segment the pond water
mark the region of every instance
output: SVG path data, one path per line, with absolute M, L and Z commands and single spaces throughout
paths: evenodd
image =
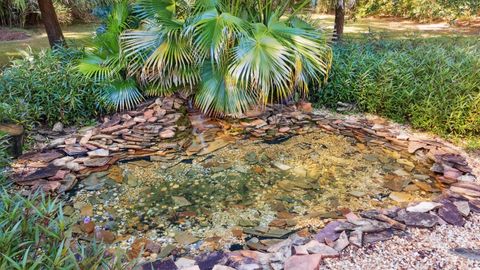
M 430 173 L 429 164 L 424 164 L 414 156 L 380 147 L 371 147 L 358 143 L 355 139 L 319 131 L 302 135 L 281 138 L 271 141 L 249 140 L 230 140 L 230 144 L 214 152 L 203 155 L 192 155 L 173 153 L 151 160 L 137 160 L 119 164 L 107 172 L 96 173 L 83 180 L 80 189 L 71 197 L 74 207 L 83 210 L 86 206 L 96 224 L 111 229 L 126 239 L 131 236 L 144 236 L 166 243 L 191 244 L 197 239 L 214 239 L 215 248 L 227 248 L 232 244 L 242 242 L 241 231 L 256 229 L 259 236 L 281 234 L 293 230 L 308 228 L 314 229 L 322 225 L 326 219 L 342 217 L 342 212 L 364 210 L 375 208 L 385 208 L 414 201 L 429 200 L 439 192 Z

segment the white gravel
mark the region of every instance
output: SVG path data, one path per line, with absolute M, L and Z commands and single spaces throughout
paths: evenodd
M 468 219 L 464 227 L 459 227 L 448 225 L 437 226 L 434 230 L 427 229 L 409 228 L 407 231 L 407 236 L 401 237 L 395 236 L 393 239 L 377 243 L 361 248 L 348 247 L 342 254 L 341 258 L 325 259 L 320 269 L 366 269 L 370 270 L 403 269 L 447 270 L 480 269 L 480 261 L 470 260 L 451 253 L 449 249 L 456 248 L 467 248 L 480 249 L 480 214 L 473 214 Z

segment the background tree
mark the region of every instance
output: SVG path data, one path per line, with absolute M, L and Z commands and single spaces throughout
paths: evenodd
M 52 0 L 38 0 L 39 7 L 41 14 L 43 23 L 45 27 L 49 41 L 49 43 L 52 48 L 56 46 L 61 46 L 65 45 L 65 40 L 55 10 Z
M 345 7 L 344 0 L 338 0 L 335 9 L 335 17 L 334 28 L 337 40 L 341 40 L 341 38 L 343 34 L 345 19 Z

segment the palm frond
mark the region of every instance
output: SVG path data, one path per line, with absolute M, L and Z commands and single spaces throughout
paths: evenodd
M 221 56 L 231 43 L 229 40 L 236 38 L 242 35 L 246 35 L 248 30 L 248 23 L 241 19 L 228 13 L 219 13 L 214 9 L 203 12 L 193 19 L 193 22 L 190 26 L 193 32 L 194 37 L 193 38 L 194 46 L 200 50 L 200 54 L 204 57 L 209 56 L 212 61 L 219 63 Z
M 252 87 L 254 91 L 257 91 L 263 104 L 274 98 L 284 99 L 290 95 L 292 90 L 291 87 L 290 75 L 292 71 L 293 60 L 293 56 L 289 49 L 268 33 L 266 27 L 262 24 L 257 24 L 255 33 L 253 37 L 249 37 L 241 38 L 238 45 L 233 50 L 233 59 L 229 71 L 234 79 L 243 87 Z
M 105 85 L 99 94 L 100 99 L 110 106 L 116 110 L 122 110 L 134 108 L 138 104 L 143 100 L 143 98 L 140 92 L 134 79 L 130 79 L 124 80 L 119 79 L 111 82 Z
M 227 73 L 223 73 L 220 71 L 212 69 L 210 65 L 207 65 L 202 76 L 202 82 L 198 91 L 195 96 L 195 104 L 203 111 L 209 114 L 219 114 L 235 116 L 248 110 L 252 106 L 256 104 L 256 100 L 251 92 L 244 89 L 239 88 L 236 80 Z
M 177 7 L 177 1 L 173 0 L 137 0 L 135 7 L 135 12 L 137 16 L 141 19 L 154 18 L 168 18 L 166 19 L 172 18 L 176 11 Z

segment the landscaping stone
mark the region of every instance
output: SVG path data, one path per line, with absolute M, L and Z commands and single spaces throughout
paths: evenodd
M 426 213 L 441 206 L 442 206 L 442 204 L 433 202 L 421 202 L 421 203 L 411 206 L 410 206 L 405 209 L 409 212 L 415 212 Z
M 323 243 L 328 242 L 332 242 L 336 241 L 339 237 L 341 233 L 341 232 L 336 231 L 337 227 L 344 224 L 343 222 L 337 221 L 333 221 L 329 223 L 315 235 L 315 238 L 318 242 Z
M 438 218 L 435 216 L 428 213 L 414 212 L 408 212 L 404 210 L 400 210 L 396 219 L 397 220 L 403 222 L 408 226 L 418 227 L 425 228 L 430 228 L 438 224 Z
M 372 233 L 367 233 L 363 235 L 363 245 L 366 245 L 381 241 L 385 241 L 391 239 L 393 236 L 393 230 L 389 229 L 384 231 Z
M 457 226 L 462 226 L 466 223 L 462 215 L 455 205 L 451 202 L 449 201 L 443 201 L 441 206 L 438 211 L 438 215 L 444 220 L 450 224 Z
M 304 245 L 304 246 L 310 254 L 316 254 L 320 255 L 325 258 L 328 257 L 335 257 L 339 256 L 339 255 L 338 251 L 327 245 L 320 243 L 316 240 L 311 240 L 311 241 Z
M 288 258 L 285 263 L 284 268 L 286 270 L 319 270 L 319 265 L 321 261 L 322 256 L 318 254 L 314 254 L 312 255 L 296 255 Z

